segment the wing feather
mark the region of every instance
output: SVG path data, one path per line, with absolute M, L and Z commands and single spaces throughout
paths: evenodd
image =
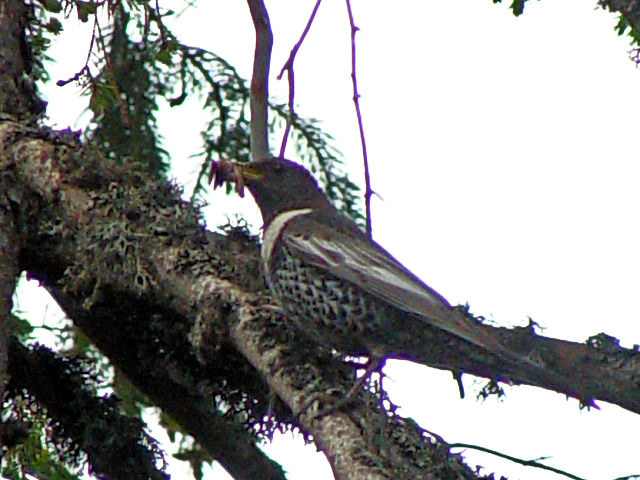
M 294 255 L 305 263 L 316 266 L 343 280 L 354 283 L 370 294 L 390 304 L 397 309 L 414 315 L 424 320 L 431 325 L 446 331 L 477 345 L 493 350 L 492 343 L 480 325 L 461 315 L 452 308 L 445 298 L 424 283 L 381 247 L 358 230 L 355 239 L 353 230 L 347 235 L 320 235 L 308 233 L 315 230 L 309 223 L 312 218 L 308 216 L 305 230 L 299 230 L 293 225 L 281 239 Z
M 379 246 L 374 247 L 369 245 L 362 249 L 358 242 L 344 242 L 345 238 L 330 239 L 304 235 L 287 235 L 284 239 L 286 246 L 305 262 L 321 268 L 340 278 L 357 284 L 369 293 L 381 298 L 400 309 L 419 315 L 428 315 L 433 307 L 451 307 L 446 300 L 416 277 L 389 254 Z

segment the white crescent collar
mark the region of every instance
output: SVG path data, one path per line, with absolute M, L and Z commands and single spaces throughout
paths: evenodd
M 282 231 L 291 220 L 299 216 L 308 214 L 314 211 L 310 208 L 302 208 L 304 209 L 289 210 L 278 214 L 270 223 L 264 233 L 261 249 L 261 257 L 268 273 L 269 269 L 272 253 L 278 239 Z

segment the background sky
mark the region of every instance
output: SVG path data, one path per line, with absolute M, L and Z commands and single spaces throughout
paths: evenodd
M 628 58 L 629 41 L 614 34 L 615 16 L 583 0 L 545 0 L 527 3 L 524 15 L 515 19 L 505 5 L 493 5 L 490 0 L 412 1 L 353 0 L 355 20 L 361 31 L 357 34 L 358 78 L 374 190 L 373 233 L 376 240 L 452 303 L 470 303 L 472 311 L 503 325 L 525 325 L 528 315 L 545 328 L 544 335 L 580 342 L 603 331 L 618 338 L 627 347 L 640 342 L 640 317 L 636 305 L 640 289 L 640 266 L 638 126 L 640 72 Z M 507 388 L 507 399 L 476 402 L 473 394 L 481 383 L 465 375 L 467 399 L 461 400 L 451 374 L 396 360 L 388 363 L 386 387 L 404 414 L 450 441 L 476 444 L 526 459 L 548 457 L 544 462 L 588 479 L 609 479 L 640 472 L 637 446 L 638 416 L 600 401 L 601 410 L 579 411 L 577 402 L 533 387 Z M 318 118 L 344 155 L 354 180 L 361 182 L 362 159 L 351 90 L 349 25 L 344 1 L 325 0 L 295 62 L 297 114 Z M 183 42 L 208 48 L 230 61 L 246 79 L 250 77 L 254 37 L 248 9 L 244 1 L 219 0 L 204 2 L 169 23 Z M 91 28 L 72 21 L 49 54 L 59 62 L 51 65 L 52 84 L 45 88 L 51 121 L 56 127 L 83 126 L 87 120 L 75 86 L 55 87 L 55 80 L 72 77 L 84 64 Z M 179 111 L 164 106 L 158 122 L 173 160 L 172 175 L 189 188 L 201 160 L 190 156 L 200 151 L 199 132 L 206 119 L 195 98 Z M 308 19 L 314 0 L 272 0 L 267 2 L 275 38 L 272 66 L 272 96 L 285 100 L 287 84 L 274 80 Z M 324 457 L 287 434 L 264 449 L 284 465 L 290 480 L 332 478 Z M 463 453 L 470 465 L 514 479 L 548 479 L 561 477 L 467 450 Z M 225 223 L 223 213 L 242 212 L 257 229 L 262 223 L 253 201 L 226 197 L 220 191 L 208 197 L 209 226 Z M 19 300 L 23 308 L 36 305 L 34 287 L 22 289 Z M 219 468 L 208 469 L 207 478 L 226 478 Z M 187 467 L 174 465 L 175 478 L 184 477 Z

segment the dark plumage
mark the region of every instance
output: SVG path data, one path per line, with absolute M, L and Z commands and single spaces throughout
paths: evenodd
M 524 364 L 533 375 L 553 378 L 555 386 L 562 385 L 562 380 L 498 344 L 487 328 L 453 308 L 445 299 L 415 276 L 380 246 L 361 231 L 358 226 L 335 209 L 307 170 L 291 161 L 274 158 L 248 164 L 214 163 L 215 187 L 227 179 L 235 181 L 240 194 L 246 185 L 260 208 L 264 222 L 264 238 L 261 253 L 266 279 L 278 303 L 307 333 L 321 343 L 332 347 L 346 354 L 367 354 L 378 360 L 391 357 L 406 358 L 433 364 L 429 343 L 437 338 L 439 344 L 431 348 L 447 350 L 447 344 L 462 343 L 496 358 L 496 364 L 505 365 Z

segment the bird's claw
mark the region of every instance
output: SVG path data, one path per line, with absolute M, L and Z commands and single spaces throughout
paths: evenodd
M 311 394 L 305 401 L 299 409 L 297 413 L 298 419 L 303 416 L 307 416 L 310 423 L 334 412 L 343 407 L 354 398 L 351 396 L 345 396 L 341 390 L 336 389 L 332 389 L 328 391 L 318 391 Z M 342 398 L 331 398 L 338 395 Z
M 311 421 L 321 418 L 334 412 L 341 409 L 356 399 L 358 393 L 364 389 L 369 389 L 365 387 L 365 383 L 371 381 L 371 377 L 374 372 L 379 372 L 382 377 L 382 368 L 385 363 L 385 359 L 381 358 L 374 358 L 369 360 L 365 373 L 356 380 L 349 390 L 345 393 L 336 389 L 330 392 L 317 392 L 312 394 L 303 404 L 298 412 L 298 418 L 304 414 L 308 414 Z M 319 400 L 323 404 L 321 408 L 311 414 L 307 413 L 309 408 Z M 331 393 L 337 392 L 341 398 L 331 398 Z

